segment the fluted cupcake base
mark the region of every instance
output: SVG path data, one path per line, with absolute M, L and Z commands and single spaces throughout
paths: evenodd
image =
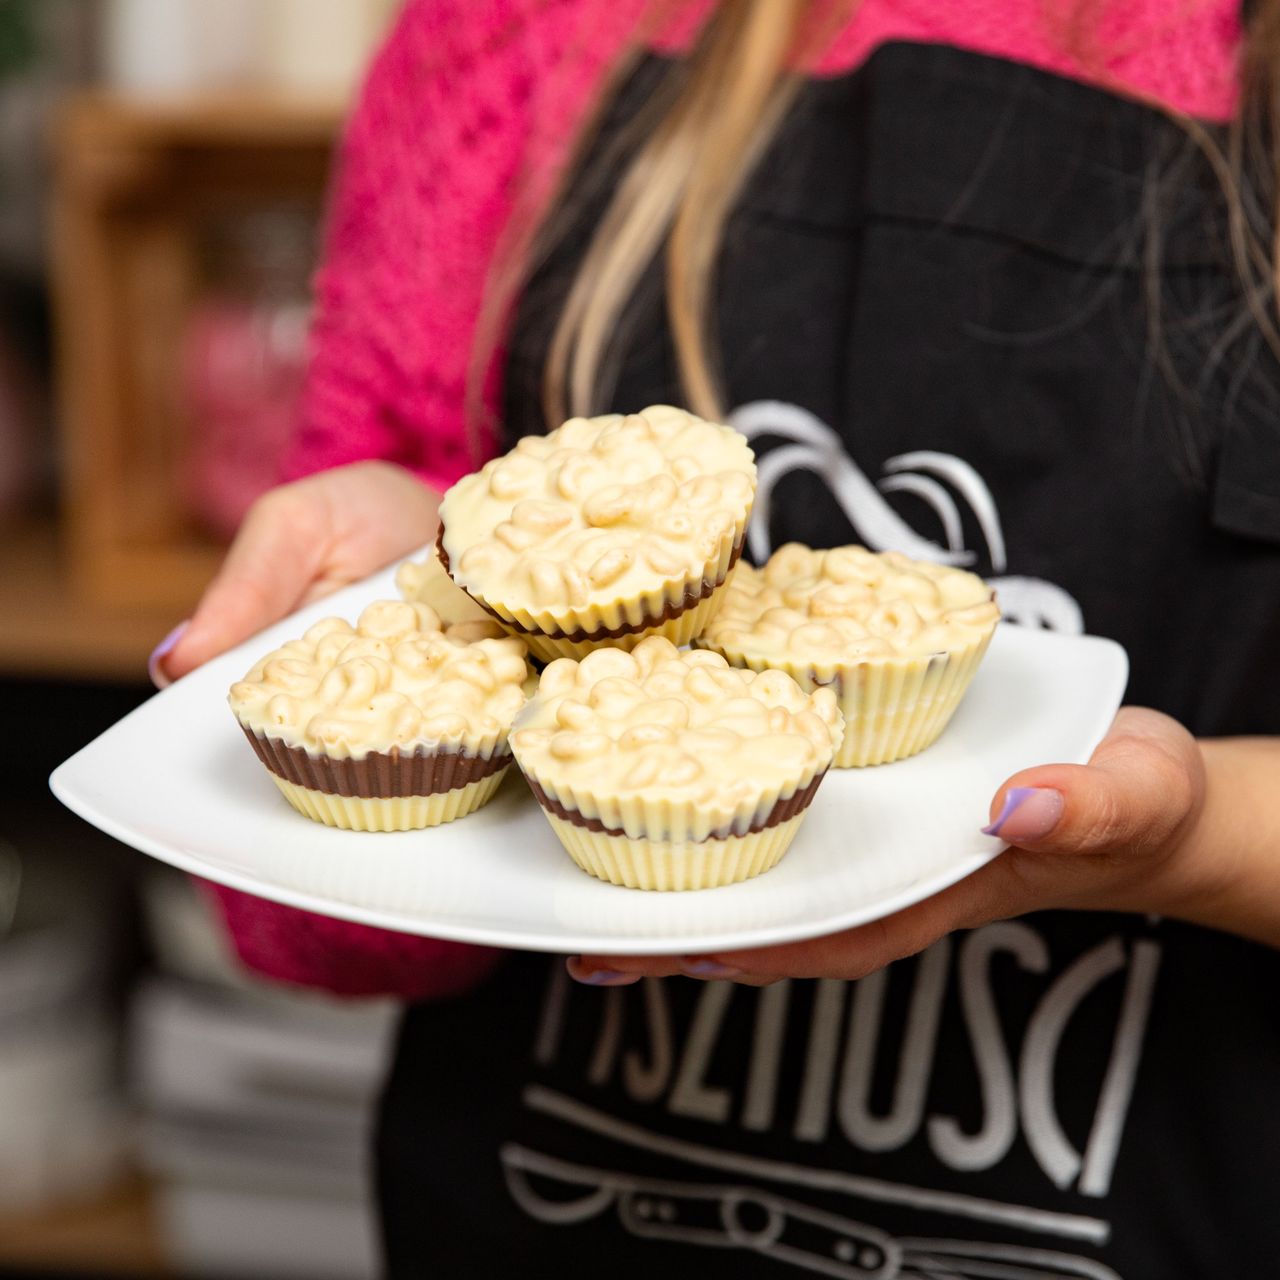
M 990 634 L 971 647 L 950 654 L 912 662 L 888 662 L 863 668 L 859 684 L 838 695 L 846 731 L 834 762 L 835 768 L 873 765 L 908 758 L 927 748 L 940 736 L 964 697 L 989 643 Z
M 403 831 L 429 828 L 463 817 L 477 810 L 492 798 L 506 773 L 506 768 L 465 786 L 428 795 L 376 798 L 342 796 L 303 787 L 272 773 L 272 779 L 290 804 L 306 817 L 332 827 L 358 831 Z
M 804 817 L 805 809 L 786 822 L 741 836 L 703 840 L 661 841 L 592 831 L 544 810 L 553 829 L 577 865 L 597 878 L 623 887 L 665 891 L 691 890 L 721 886 L 753 878 L 774 867 L 788 849 Z

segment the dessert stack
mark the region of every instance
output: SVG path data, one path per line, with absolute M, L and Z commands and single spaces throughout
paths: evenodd
M 453 486 L 443 499 L 436 554 L 396 575 L 404 600 L 373 603 L 354 625 L 330 618 L 262 660 L 231 690 L 231 708 L 281 791 L 300 813 L 332 825 L 364 830 L 406 830 L 461 818 L 489 800 L 513 758 L 574 862 L 600 879 L 633 888 L 688 889 L 728 884 L 762 874 L 784 855 L 829 768 L 886 763 L 922 751 L 943 731 L 982 658 L 999 616 L 990 588 L 973 574 L 850 546 L 820 552 L 789 543 L 760 568 L 738 563 L 755 493 L 755 458 L 741 434 L 673 407 L 655 406 L 636 414 L 573 419 L 544 437 L 530 437 Z

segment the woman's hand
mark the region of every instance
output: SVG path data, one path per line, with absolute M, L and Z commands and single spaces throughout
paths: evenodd
M 270 491 L 251 508 L 216 578 L 207 589 L 191 619 L 168 637 L 152 657 L 152 675 L 157 684 L 167 684 L 300 607 L 368 574 L 430 541 L 437 529 L 439 496 L 402 468 L 383 462 L 362 462 L 324 472 Z
M 1050 765 L 1026 770 L 1010 778 L 992 799 L 989 831 L 1012 846 L 977 872 L 940 893 L 890 917 L 842 933 L 792 944 L 706 956 L 666 957 L 582 956 L 568 961 L 572 976 L 599 985 L 618 985 L 648 975 L 684 974 L 700 978 L 728 978 L 758 985 L 786 977 L 857 978 L 921 950 L 946 933 L 1042 909 L 1064 908 L 1150 912 L 1214 924 L 1270 940 L 1272 925 L 1280 938 L 1280 902 L 1273 896 L 1265 919 L 1246 920 L 1243 913 L 1256 894 L 1280 889 L 1280 874 L 1269 868 L 1280 861 L 1280 758 L 1274 740 L 1231 740 L 1201 745 L 1173 719 L 1150 710 L 1125 708 L 1086 766 Z M 1247 876 L 1244 866 L 1259 832 L 1255 821 L 1246 840 L 1232 842 L 1231 831 L 1242 803 L 1268 815 L 1277 844 L 1258 843 L 1259 867 Z M 1206 757 L 1217 765 L 1213 803 L 1208 803 Z

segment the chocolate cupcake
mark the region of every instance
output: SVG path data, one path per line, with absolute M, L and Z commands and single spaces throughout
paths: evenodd
M 546 667 L 537 694 L 516 717 L 511 736 L 513 752 L 552 826 L 575 862 L 595 877 L 627 887 L 668 890 L 705 888 L 748 879 L 774 867 L 791 843 L 841 740 L 842 724 L 833 693 L 824 689 L 808 695 L 782 671 L 758 673 L 731 668 L 720 656 L 704 651 L 680 652 L 665 638 L 647 637 L 632 652 L 601 648 L 580 661 L 561 659 Z
M 856 545 L 818 551 L 793 543 L 779 548 L 762 569 L 740 565 L 718 613 L 695 643 L 748 670 L 783 670 L 806 689 L 830 688 L 836 694 L 845 723 L 844 741 L 835 761 L 837 768 L 885 763 L 914 755 L 937 739 L 956 710 L 985 653 L 1000 616 L 992 589 L 975 574 L 913 559 L 894 552 L 876 554 Z
M 741 434 L 669 406 L 655 406 L 636 414 L 573 419 L 548 435 L 524 437 L 514 450 L 452 486 L 442 502 L 439 555 L 451 578 L 540 658 L 582 657 L 601 644 L 629 649 L 651 634 L 685 644 L 707 625 L 739 553 L 754 497 L 756 476 L 753 454 Z
M 289 803 L 306 816 L 331 826 L 368 831 L 409 830 L 437 825 L 473 812 L 492 797 L 511 762 L 508 733 L 514 715 L 524 703 L 529 675 L 524 644 L 510 637 L 466 643 L 426 605 L 383 600 L 364 609 L 355 628 L 340 618 L 328 618 L 262 659 L 230 692 L 229 702 L 252 747 Z

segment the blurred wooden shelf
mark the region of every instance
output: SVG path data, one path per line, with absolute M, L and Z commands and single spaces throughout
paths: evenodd
M 313 97 L 260 90 L 249 90 L 167 96 L 122 95 L 118 93 L 90 92 L 75 96 L 64 109 L 63 128 L 78 136 L 70 145 L 81 139 L 106 140 L 124 139 L 135 146 L 212 145 L 250 146 L 311 144 L 328 147 L 339 129 L 348 104 L 340 97 Z
M 85 602 L 70 591 L 57 529 L 50 520 L 0 532 L 0 676 L 74 678 L 141 682 L 147 679 L 147 658 L 156 644 L 182 616 L 170 607 L 127 607 Z M 217 551 L 209 547 L 204 553 L 209 573 L 216 562 Z
M 180 619 L 212 572 L 217 553 L 193 538 L 180 478 L 201 423 L 192 410 L 186 341 L 192 314 L 209 295 L 206 260 L 221 225 L 266 210 L 305 210 L 307 248 L 311 250 L 345 104 L 247 90 L 215 96 L 147 98 L 93 93 L 69 99 L 54 129 L 54 185 L 51 217 L 58 389 L 62 430 L 61 487 L 66 578 L 79 600 L 93 601 L 107 612 L 92 615 L 110 639 L 61 642 L 62 668 L 75 661 L 67 651 L 115 653 L 118 666 L 136 670 L 137 633 L 151 634 L 161 612 Z M 49 632 L 57 633 L 68 614 L 46 609 Z
M 113 1276 L 137 1279 L 173 1275 L 153 1205 L 151 1189 L 142 1178 L 129 1178 L 92 1201 L 34 1214 L 0 1214 L 0 1269 L 16 1269 L 87 1276 Z

